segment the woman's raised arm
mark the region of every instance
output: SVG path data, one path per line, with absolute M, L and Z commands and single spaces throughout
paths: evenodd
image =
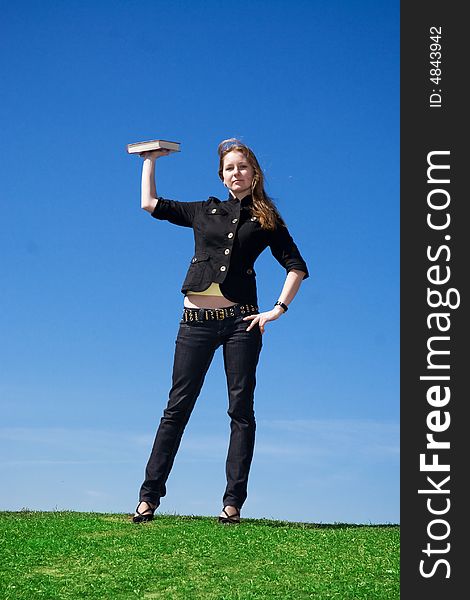
M 141 208 L 152 214 L 158 203 L 156 192 L 155 173 L 155 163 L 156 159 L 169 154 L 169 151 L 161 149 L 149 152 L 140 153 L 140 156 L 144 158 L 142 168 L 141 191 Z

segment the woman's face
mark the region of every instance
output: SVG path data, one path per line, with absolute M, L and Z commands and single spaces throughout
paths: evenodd
M 224 185 L 226 185 L 228 189 L 232 191 L 235 196 L 242 198 L 246 193 L 251 191 L 251 187 L 254 175 L 254 169 L 243 154 L 236 150 L 234 150 L 226 154 L 223 161 L 223 170 L 222 172 Z

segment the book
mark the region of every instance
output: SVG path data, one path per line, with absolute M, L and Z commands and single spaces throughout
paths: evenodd
M 181 143 L 177 142 L 158 139 L 156 140 L 151 140 L 127 144 L 127 152 L 131 154 L 145 152 L 158 149 L 166 149 L 172 152 L 180 152 L 180 144 Z

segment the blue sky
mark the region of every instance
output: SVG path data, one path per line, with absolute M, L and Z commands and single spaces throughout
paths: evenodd
M 399 522 L 399 2 L 336 1 L 166 2 L 44 2 L 2 3 L 1 46 L 2 97 L 1 126 L 1 203 L 0 424 L 1 509 L 61 509 L 130 513 L 134 508 L 153 436 L 168 397 L 174 346 L 183 300 L 180 289 L 193 248 L 192 231 L 152 219 L 139 206 L 141 159 L 125 154 L 126 143 L 158 137 L 180 141 L 182 152 L 157 161 L 157 193 L 184 201 L 227 196 L 217 174 L 217 143 L 235 135 L 253 148 L 265 172 L 268 187 L 311 271 L 286 316 L 266 326 L 254 404 L 259 427 L 244 516 L 320 522 Z M 185 435 L 160 510 L 185 514 L 218 514 L 225 485 L 224 465 L 229 433 L 225 379 L 220 349 L 215 357 Z M 267 249 L 256 264 L 260 309 L 270 309 L 281 291 L 286 274 Z

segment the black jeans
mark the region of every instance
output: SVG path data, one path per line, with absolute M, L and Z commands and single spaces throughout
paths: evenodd
M 166 482 L 171 470 L 183 433 L 203 384 L 205 376 L 217 348 L 222 345 L 229 400 L 228 414 L 231 419 L 231 433 L 226 465 L 227 484 L 223 498 L 223 506 L 233 506 L 241 508 L 247 496 L 247 483 L 254 450 L 255 435 L 254 394 L 256 379 L 256 370 L 262 345 L 262 335 L 258 325 L 246 332 L 251 320 L 243 321 L 243 316 L 236 316 L 217 321 L 180 322 L 176 342 L 171 389 L 167 406 L 163 413 L 146 469 L 144 482 L 140 491 L 140 500 L 160 505 L 160 498 L 166 495 Z

